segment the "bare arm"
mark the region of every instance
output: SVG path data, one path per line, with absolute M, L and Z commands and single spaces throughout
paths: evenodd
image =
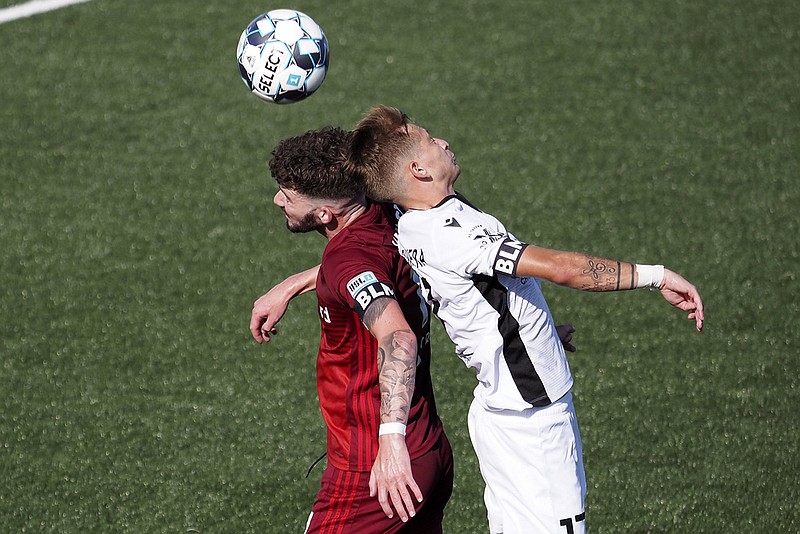
M 630 263 L 596 257 L 575 252 L 560 251 L 528 245 L 524 251 L 517 267 L 516 274 L 520 277 L 526 276 L 542 278 L 557 284 L 566 286 L 576 289 L 590 291 L 611 291 L 632 289 L 636 288 L 637 278 L 634 265 Z
M 385 320 L 372 322 L 370 329 L 376 336 L 379 342 L 378 356 L 379 382 L 381 393 L 381 424 L 390 423 L 399 423 L 405 425 L 407 421 L 415 383 L 416 363 L 416 337 L 406 324 L 391 324 Z M 365 321 L 369 324 L 372 308 L 385 308 L 379 311 L 386 316 L 394 315 L 396 311 L 385 309 L 391 307 L 397 307 L 401 318 L 402 314 L 396 302 L 391 299 L 380 299 L 366 312 Z
M 397 301 L 391 298 L 379 298 L 370 305 L 364 316 L 364 323 L 379 342 L 378 356 L 379 384 L 381 395 L 379 449 L 370 477 L 370 494 L 376 496 L 388 518 L 393 516 L 392 505 L 404 522 L 416 514 L 409 488 L 420 502 L 423 496 L 413 477 L 409 455 L 405 442 L 404 428 L 407 421 L 415 383 L 417 352 L 417 339 L 407 322 Z
M 317 274 L 319 269 L 319 265 L 309 269 L 292 275 L 276 285 L 254 302 L 253 309 L 251 313 L 250 330 L 253 337 L 258 343 L 270 341 L 270 336 L 276 333 L 275 326 L 284 314 L 291 299 L 299 295 L 315 290 Z
M 559 251 L 528 245 L 523 252 L 516 266 L 516 276 L 521 277 L 529 276 L 545 279 L 557 284 L 585 291 L 614 291 L 634 289 L 642 286 L 636 264 L 602 258 L 574 252 Z M 664 269 L 664 275 L 658 287 L 666 301 L 681 310 L 689 312 L 688 318 L 695 321 L 697 330 L 702 331 L 704 319 L 704 313 L 702 300 L 697 289 L 680 275 L 668 269 Z

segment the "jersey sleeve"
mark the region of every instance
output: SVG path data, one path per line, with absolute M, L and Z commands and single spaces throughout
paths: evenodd
M 345 247 L 327 259 L 331 267 L 330 271 L 327 275 L 341 301 L 346 302 L 348 306 L 354 309 L 362 320 L 369 306 L 377 299 L 386 297 L 395 298 L 394 288 L 391 282 L 391 266 L 389 260 L 381 253 L 381 247 L 370 249 L 362 247 Z

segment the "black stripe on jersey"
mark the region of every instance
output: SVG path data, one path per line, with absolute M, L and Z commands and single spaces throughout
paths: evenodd
M 551 403 L 543 384 L 527 352 L 519 332 L 519 324 L 510 312 L 507 303 L 508 289 L 500 283 L 497 278 L 484 275 L 473 275 L 472 280 L 474 285 L 485 299 L 499 313 L 498 329 L 503 339 L 503 351 L 504 357 L 518 390 L 524 400 L 535 407 L 545 406 Z

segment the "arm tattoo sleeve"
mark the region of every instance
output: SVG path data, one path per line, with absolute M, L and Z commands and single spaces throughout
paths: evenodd
M 379 347 L 377 357 L 379 386 L 381 395 L 380 422 L 385 423 L 399 422 L 406 424 L 415 383 L 417 352 L 416 336 L 409 330 L 398 330 L 378 340 Z M 385 309 L 393 300 L 389 298 L 379 298 L 371 303 L 365 312 L 363 320 L 365 325 L 372 331 L 373 327 L 381 317 Z
M 381 423 L 399 422 L 406 424 L 415 383 L 416 363 L 416 336 L 410 330 L 398 330 L 379 340 L 379 384 L 381 395 Z

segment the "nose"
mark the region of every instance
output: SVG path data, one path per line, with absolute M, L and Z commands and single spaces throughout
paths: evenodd
M 436 141 L 442 148 L 446 150 L 449 149 L 449 144 L 446 140 L 439 138 L 437 138 Z

